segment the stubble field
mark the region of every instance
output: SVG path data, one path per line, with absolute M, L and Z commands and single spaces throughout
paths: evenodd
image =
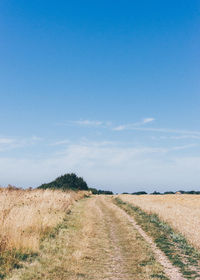
M 133 195 L 121 195 L 120 197 L 123 201 L 134 204 L 134 205 L 139 207 L 148 213 L 156 213 L 160 219 L 168 223 L 176 230 L 184 235 L 196 248 L 200 248 L 200 195 L 186 195 L 183 194 L 179 195 L 143 195 L 139 196 Z

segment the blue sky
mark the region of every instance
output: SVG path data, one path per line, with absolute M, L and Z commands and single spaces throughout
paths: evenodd
M 0 185 L 12 184 L 24 187 L 35 186 L 68 172 L 74 172 L 85 178 L 90 186 L 111 189 L 115 192 L 144 190 L 149 191 L 157 190 L 200 189 L 200 118 L 199 114 L 200 98 L 199 68 L 200 62 L 199 51 L 200 47 L 199 20 L 200 5 L 198 0 L 172 1 L 125 1 L 49 1 L 1 0 L 0 5 L 0 116 L 1 123 L 0 140 Z

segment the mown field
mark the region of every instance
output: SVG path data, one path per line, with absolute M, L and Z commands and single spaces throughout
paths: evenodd
M 120 198 L 124 201 L 131 203 L 139 207 L 148 213 L 154 213 L 158 215 L 160 219 L 168 223 L 176 230 L 181 233 L 196 247 L 200 249 L 200 195 L 187 195 L 182 194 L 180 195 L 143 195 L 139 196 L 133 195 L 121 195 Z

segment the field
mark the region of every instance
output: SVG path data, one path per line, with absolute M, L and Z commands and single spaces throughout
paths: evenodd
M 131 203 L 150 213 L 156 213 L 160 219 L 168 223 L 176 230 L 181 233 L 196 247 L 200 249 L 200 195 L 144 195 L 140 196 L 126 195 L 121 195 L 120 198 L 124 201 Z
M 1 188 L 0 191 L 0 246 L 1 250 L 16 248 L 17 249 L 30 249 L 34 251 L 37 251 L 39 247 L 39 241 L 42 235 L 61 222 L 66 214 L 66 211 L 69 210 L 73 203 L 84 195 L 84 192 L 68 192 L 45 190 L 23 190 L 17 189 Z
M 73 209 L 67 220 L 63 224 L 56 238 L 48 238 L 41 243 L 43 248 L 39 260 L 32 265 L 28 265 L 23 269 L 15 271 L 9 279 L 16 280 L 18 279 L 25 280 L 45 279 L 60 280 L 64 279 L 75 280 L 83 279 L 88 280 L 101 280 L 106 279 L 112 280 L 153 279 L 151 280 L 167 279 L 162 266 L 157 260 L 147 242 L 144 240 L 133 226 L 129 224 L 126 213 L 112 203 L 112 199 L 102 196 L 94 196 L 90 198 L 80 201 Z
M 1 223 L 0 234 L 1 238 L 0 265 L 0 279 L 19 280 L 60 280 L 64 279 L 75 280 L 91 280 L 95 279 L 100 280 L 151 280 L 167 279 L 173 280 L 200 279 L 200 252 L 191 246 L 188 240 L 198 249 L 198 245 L 195 241 L 196 236 L 194 228 L 198 226 L 198 214 L 199 196 L 141 196 L 121 195 L 117 196 L 93 195 L 83 191 L 75 192 L 71 191 L 67 192 L 48 190 L 19 190 L 1 188 L 0 193 L 0 205 Z M 190 227 L 183 224 L 188 220 L 184 216 L 189 215 L 190 225 L 196 223 Z M 188 238 L 185 229 L 191 230 Z M 182 237 L 182 232 L 187 238 Z M 31 252 L 36 254 L 31 256 Z M 157 217 L 154 213 L 158 213 Z

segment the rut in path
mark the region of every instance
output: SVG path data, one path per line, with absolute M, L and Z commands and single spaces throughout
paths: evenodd
M 152 251 L 148 244 L 130 221 L 130 219 L 126 213 L 117 206 L 113 204 L 110 198 L 106 198 L 102 196 L 91 198 L 87 205 L 89 214 L 88 219 L 93 225 L 93 230 L 95 233 L 95 237 L 90 239 L 86 253 L 88 261 L 83 262 L 86 269 L 87 279 L 94 279 L 125 280 L 166 279 L 163 267 L 155 260 L 153 260 L 154 256 Z M 183 278 L 177 278 L 180 276 L 177 270 L 176 272 L 177 280 Z
M 88 275 L 92 279 L 99 274 L 100 279 L 121 280 L 129 279 L 133 279 L 134 275 L 130 266 L 130 262 L 132 255 L 129 249 L 130 244 L 127 242 L 131 240 L 130 239 L 129 234 L 125 225 L 120 223 L 119 217 L 113 211 L 108 208 L 107 203 L 102 199 L 93 200 L 91 207 L 94 210 L 93 214 L 94 216 L 90 218 L 95 219 L 99 221 L 98 223 L 98 227 L 96 227 L 98 241 L 94 239 L 95 243 L 91 242 L 90 246 L 92 246 L 93 251 L 92 253 L 96 255 L 95 258 L 96 261 L 90 265 L 84 265 L 88 266 Z M 98 268 L 94 268 L 98 264 Z M 136 265 L 133 262 L 131 265 Z M 95 245 L 98 244 L 98 246 Z
M 163 267 L 163 269 L 167 277 L 171 280 L 186 280 L 181 274 L 178 268 L 174 267 L 165 255 L 155 244 L 149 236 L 142 230 L 140 226 L 136 224 L 135 220 L 131 217 L 125 212 L 117 206 L 112 203 L 110 199 L 102 197 L 92 202 L 96 204 L 95 206 L 98 210 L 103 221 L 104 230 L 108 235 L 108 239 L 110 243 L 111 250 L 109 252 L 107 257 L 109 261 L 104 268 L 108 267 L 107 279 L 111 279 L 115 280 L 122 279 L 136 279 L 134 275 L 136 271 L 131 270 L 132 265 L 138 266 L 137 261 L 131 264 L 131 258 L 133 258 L 133 253 L 130 247 L 129 240 L 127 239 L 127 235 L 131 234 L 130 229 L 130 225 L 140 234 L 149 245 L 155 256 L 157 260 Z M 138 248 L 141 255 L 142 253 L 142 248 Z M 146 280 L 146 276 L 143 275 L 144 278 L 140 278 Z M 127 251 L 127 244 L 129 248 Z
M 186 280 L 181 274 L 179 270 L 179 269 L 172 265 L 172 264 L 167 257 L 157 246 L 153 241 L 152 238 L 147 235 L 144 231 L 136 222 L 136 221 L 125 212 L 124 214 L 128 220 L 139 233 L 149 244 L 156 257 L 156 259 L 160 262 L 164 269 L 165 273 L 169 278 L 171 280 Z M 123 213 L 124 211 L 120 209 Z

